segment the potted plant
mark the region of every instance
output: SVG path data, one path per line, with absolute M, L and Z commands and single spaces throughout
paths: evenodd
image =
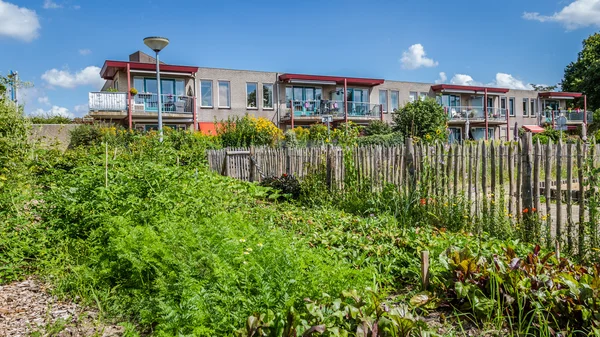
M 131 96 L 135 96 L 139 93 L 138 92 L 136 88 L 131 88 L 130 91 L 129 90 Z

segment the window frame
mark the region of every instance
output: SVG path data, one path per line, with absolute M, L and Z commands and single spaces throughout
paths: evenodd
M 418 100 L 423 101 L 425 101 L 429 95 L 429 93 L 427 92 L 418 92 Z
M 531 117 L 535 117 L 536 116 L 537 100 L 538 99 L 530 98 L 530 104 L 529 102 L 530 111 L 530 115 Z
M 397 110 L 399 110 L 399 93 L 401 93 L 397 90 L 391 90 L 390 93 L 390 109 L 393 113 L 394 112 Z M 394 109 L 394 105 L 392 97 L 393 97 L 394 93 L 396 94 L 396 106 Z
M 213 80 L 205 79 L 200 79 L 199 94 L 200 92 L 200 107 L 203 108 L 214 108 L 214 102 L 213 93 L 214 91 Z M 203 105 L 203 97 L 202 82 L 206 82 L 205 83 L 209 82 L 210 84 L 210 105 Z
M 262 104 L 261 106 L 263 110 L 274 110 L 274 83 L 262 83 L 262 96 L 261 94 L 262 100 Z M 266 86 L 270 86 L 271 96 L 271 107 L 265 106 L 264 95 L 265 88 Z
M 529 98 L 523 98 L 522 105 L 522 109 L 523 109 L 522 113 L 522 117 L 529 117 Z
M 246 82 L 246 109 L 253 110 L 257 110 L 258 108 L 258 82 Z M 253 107 L 249 105 L 249 89 L 248 91 L 249 85 L 254 85 L 255 87 L 254 92 L 255 90 L 255 95 L 254 102 L 255 106 L 253 106 Z
M 383 113 L 386 114 L 388 113 L 389 96 L 388 91 L 387 89 L 379 89 L 379 97 L 378 101 L 380 105 L 381 106 L 382 106 Z M 385 101 L 385 103 L 382 103 L 382 93 L 384 93 Z
M 410 91 L 409 94 L 409 102 L 412 103 L 416 102 L 419 98 L 419 92 L 415 91 Z M 414 99 L 412 99 L 413 95 L 414 93 Z
M 218 80 L 218 87 L 217 85 L 218 90 L 218 94 L 217 101 L 218 99 L 217 105 L 219 109 L 231 109 L 231 82 L 228 80 Z M 220 91 L 221 83 L 227 83 L 227 89 L 228 87 L 227 95 L 228 105 L 221 105 L 221 96 Z
M 515 108 L 516 97 L 509 97 L 508 100 L 508 111 L 509 117 L 516 117 Z M 512 100 L 512 105 L 511 103 Z

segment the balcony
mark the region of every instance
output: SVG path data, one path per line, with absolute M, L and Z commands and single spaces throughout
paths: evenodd
M 102 115 L 107 113 L 111 115 L 126 114 L 128 110 L 128 94 L 124 92 L 89 92 L 89 110 L 92 115 Z M 192 114 L 194 101 L 193 97 L 168 94 L 161 94 L 161 102 L 162 112 L 170 114 Z M 132 110 L 133 114 L 153 114 L 158 112 L 158 95 L 153 93 L 140 93 L 132 98 Z
M 466 122 L 467 120 L 471 122 L 482 122 L 486 120 L 486 113 L 488 122 L 496 123 L 506 123 L 506 109 L 487 107 L 484 112 L 484 108 L 480 106 L 444 106 L 444 109 L 447 113 L 450 122 Z
M 584 121 L 584 117 L 587 113 L 586 120 L 587 123 L 591 123 L 593 120 L 593 112 L 589 111 L 585 112 L 581 111 L 577 112 L 570 112 L 563 110 L 547 110 L 541 113 L 542 118 L 541 119 L 541 123 L 551 123 L 555 120 L 562 115 L 567 118 L 567 124 L 582 124 Z
M 291 119 L 292 110 L 294 119 L 312 119 L 319 120 L 323 116 L 331 115 L 336 119 L 341 119 L 345 117 L 346 105 L 344 101 L 326 100 L 296 100 L 287 102 L 286 107 L 286 114 L 283 118 L 285 121 Z M 367 102 L 355 102 L 349 101 L 347 103 L 349 119 L 377 119 L 381 118 L 381 105 L 377 104 L 371 104 Z

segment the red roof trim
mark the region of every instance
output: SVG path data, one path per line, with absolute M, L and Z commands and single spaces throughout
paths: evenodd
M 475 86 L 468 86 L 448 84 L 442 84 L 438 85 L 431 86 L 433 91 L 450 90 L 462 90 L 467 91 L 484 92 L 486 88 L 488 92 L 493 93 L 507 93 L 510 89 L 500 88 L 491 87 Z
M 131 70 L 156 70 L 156 64 L 132 62 L 118 61 L 114 61 L 106 60 L 101 70 L 100 74 L 102 78 L 107 79 L 111 79 L 114 75 L 116 69 L 125 69 L 128 63 Z M 177 65 L 161 64 L 160 66 L 160 70 L 166 72 L 172 72 L 185 74 L 189 74 L 196 73 L 199 68 L 191 66 L 181 66 Z
M 537 95 L 540 97 L 558 97 L 575 98 L 579 98 L 583 96 L 583 94 L 581 93 L 567 92 L 541 92 Z
M 298 80 L 317 81 L 329 81 L 336 82 L 336 84 L 344 84 L 345 79 L 348 85 L 354 85 L 373 86 L 383 84 L 385 80 L 381 79 L 355 78 L 348 77 L 328 76 L 315 75 L 297 74 L 283 74 L 279 76 L 280 81 Z

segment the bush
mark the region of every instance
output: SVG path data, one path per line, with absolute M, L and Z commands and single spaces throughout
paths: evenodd
M 359 137 L 357 140 L 358 145 L 364 146 L 371 145 L 382 145 L 386 146 L 399 145 L 404 144 L 404 137 L 399 133 L 392 133 L 388 134 L 381 134 L 369 136 Z
M 393 114 L 394 124 L 393 130 L 405 137 L 415 137 L 423 140 L 427 142 L 431 142 L 437 140 L 446 141 L 447 137 L 446 127 L 447 119 L 447 115 L 442 107 L 433 98 L 428 98 L 424 100 L 417 100 L 406 105 Z
M 326 125 L 322 124 L 318 123 L 320 124 L 314 124 L 309 127 L 309 133 L 308 138 L 313 144 L 314 145 L 322 145 L 327 140 L 328 136 L 328 129 Z
M 76 148 L 82 146 L 89 146 L 93 145 L 98 144 L 102 141 L 102 137 L 101 126 L 94 124 L 90 125 L 86 124 L 83 124 L 76 127 L 70 131 L 71 135 L 70 148 Z
M 389 134 L 393 132 L 392 127 L 386 122 L 379 120 L 374 120 L 369 123 L 364 129 L 364 135 L 366 136 L 381 135 L 385 135 Z
M 269 177 L 264 179 L 260 184 L 261 186 L 268 187 L 272 188 L 282 193 L 282 197 L 290 197 L 297 200 L 300 195 L 301 190 L 300 183 L 297 178 L 286 174 L 284 174 L 280 177 Z
M 258 118 L 247 115 L 241 118 L 239 117 L 230 117 L 225 121 L 216 124 L 217 134 L 221 139 L 223 146 L 228 147 L 248 147 L 252 145 L 259 146 L 273 146 L 283 138 L 282 131 L 270 121 L 264 118 Z
M 38 115 L 36 116 L 32 116 L 29 118 L 32 124 L 69 124 L 73 123 L 73 120 L 67 117 L 54 115 L 54 116 L 49 115 L 43 116 L 45 115 Z

